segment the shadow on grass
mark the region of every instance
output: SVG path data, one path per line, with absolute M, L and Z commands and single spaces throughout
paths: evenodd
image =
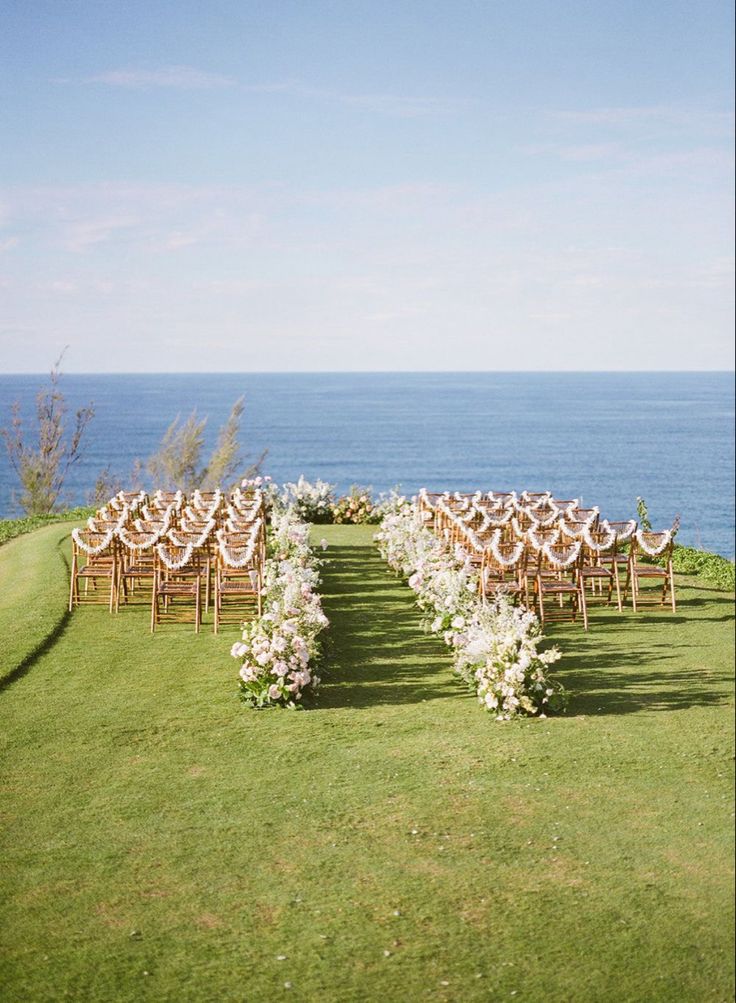
M 560 645 L 563 655 L 557 676 L 571 693 L 570 712 L 574 714 L 598 715 L 677 710 L 721 705 L 729 702 L 732 677 L 729 672 L 706 669 L 711 657 L 710 625 L 733 620 L 732 601 L 721 593 L 707 598 L 692 594 L 695 590 L 686 586 L 678 590 L 678 612 L 673 614 L 668 607 L 649 607 L 635 614 L 629 605 L 621 615 L 614 609 L 591 609 L 591 631 L 585 636 L 579 626 L 564 631 L 557 628 L 551 639 Z M 701 624 L 700 637 L 690 635 L 680 644 L 672 636 L 671 628 L 688 625 L 697 631 Z M 725 606 L 732 611 L 712 616 L 701 613 L 719 612 Z
M 421 626 L 421 616 L 407 587 L 392 576 L 373 546 L 331 546 L 329 560 L 323 568 L 322 592 L 324 609 L 330 621 L 328 660 L 323 672 L 325 685 L 320 694 L 319 709 L 349 707 L 357 709 L 384 704 L 408 704 L 458 695 L 457 682 L 453 679 L 446 649 L 436 638 L 424 633 Z
M 46 634 L 22 659 L 17 665 L 5 672 L 0 679 L 0 693 L 27 674 L 33 666 L 36 660 L 51 650 L 64 634 L 67 628 L 71 615 L 66 605 L 66 597 L 64 596 L 64 604 L 59 610 L 57 617 Z M 69 562 L 60 544 L 56 548 L 68 575 L 70 571 Z
M 720 705 L 729 701 L 729 675 L 683 665 L 690 655 L 707 651 L 707 625 L 732 620 L 733 603 L 730 597 L 684 586 L 678 589 L 678 613 L 650 607 L 636 614 L 629 607 L 620 615 L 615 609 L 592 607 L 591 633 L 584 635 L 580 626 L 556 627 L 550 639 L 560 644 L 564 654 L 557 676 L 571 693 L 570 714 L 601 715 L 676 710 Z M 358 708 L 378 704 L 412 703 L 457 695 L 461 685 L 451 672 L 451 655 L 438 639 L 424 633 L 411 590 L 391 575 L 376 550 L 369 546 L 333 546 L 323 574 L 324 609 L 331 621 L 331 654 L 320 699 L 320 707 L 348 706 Z M 700 648 L 697 640 L 671 643 L 669 626 L 703 625 L 704 636 Z

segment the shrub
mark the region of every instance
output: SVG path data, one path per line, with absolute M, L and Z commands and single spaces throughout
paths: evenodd
M 675 545 L 673 553 L 673 566 L 675 571 L 681 574 L 698 576 L 702 581 L 720 589 L 733 592 L 736 586 L 735 567 L 734 562 L 720 555 L 680 545 Z
M 49 524 L 65 521 L 82 521 L 94 514 L 95 509 L 91 507 L 79 507 L 62 512 L 43 515 L 29 516 L 17 519 L 0 519 L 0 544 L 4 544 L 14 538 Z

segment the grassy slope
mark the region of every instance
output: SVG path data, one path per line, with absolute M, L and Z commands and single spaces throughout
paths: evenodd
M 566 627 L 558 635 L 568 653 L 559 673 L 576 694 L 567 718 L 499 725 L 483 714 L 450 674 L 444 647 L 421 633 L 409 590 L 389 577 L 371 545 L 369 528 L 319 527 L 333 545 L 324 577 L 333 653 L 318 710 L 306 713 L 244 711 L 235 698 L 228 637 L 168 627 L 150 638 L 145 609 L 128 609 L 112 620 L 102 609 L 77 611 L 54 645 L 1 695 L 4 922 L 0 996 L 7 1000 L 442 1000 L 467 1001 L 509 997 L 532 1000 L 726 1000 L 732 996 L 731 609 L 726 595 L 682 588 L 682 614 L 618 618 L 596 613 L 590 637 Z
M 33 660 L 33 656 L 54 641 L 65 622 L 69 583 L 69 549 L 61 544 L 68 539 L 69 524 L 53 524 L 37 531 L 30 536 L 15 539 L 2 547 L 0 557 L 0 684 L 25 671 Z

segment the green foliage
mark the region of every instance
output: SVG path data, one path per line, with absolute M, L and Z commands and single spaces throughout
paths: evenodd
M 720 555 L 684 546 L 676 545 L 673 552 L 673 568 L 678 573 L 688 575 L 697 575 L 704 584 L 708 584 L 725 591 L 733 592 L 736 586 L 735 569 L 734 562 Z
M 54 514 L 30 516 L 17 519 L 0 519 L 0 544 L 3 544 L 17 537 L 49 524 L 74 520 L 78 524 L 85 520 L 95 512 L 95 508 L 82 506 Z
M 0 429 L 11 466 L 19 479 L 21 490 L 19 501 L 20 507 L 29 516 L 48 514 L 57 509 L 69 469 L 81 458 L 84 434 L 94 415 L 94 408 L 91 403 L 77 410 L 71 434 L 67 436 L 66 419 L 68 408 L 65 397 L 60 388 L 62 353 L 50 372 L 50 385 L 38 391 L 36 402 L 36 430 L 33 442 L 29 441 L 24 430 L 18 401 L 12 405 L 10 426 Z
M 258 474 L 266 453 L 262 454 L 256 462 L 244 468 L 238 438 L 245 400 L 241 397 L 235 403 L 225 424 L 220 430 L 217 442 L 208 462 L 203 462 L 204 434 L 208 417 L 198 418 L 196 408 L 182 424 L 180 414 L 176 417 L 167 430 L 157 452 L 148 459 L 147 468 L 155 486 L 169 490 L 181 489 L 188 494 L 196 489 L 228 488 L 244 478 L 252 478 Z
M 126 607 L 114 618 L 101 608 L 77 609 L 26 673 L 0 693 L 3 782 L 1 793 L 2 999 L 138 1003 L 142 1000 L 356 1001 L 645 1000 L 649 1003 L 732 998 L 732 612 L 729 598 L 682 585 L 679 613 L 593 611 L 591 633 L 565 624 L 554 631 L 566 654 L 557 673 L 572 693 L 568 716 L 494 726 L 451 674 L 445 645 L 422 632 L 412 594 L 388 572 L 372 544 L 370 527 L 331 526 L 314 531 L 330 541 L 322 577 L 332 638 L 329 668 L 315 713 L 245 715 L 232 690 L 237 665 L 228 652 L 237 628 L 213 636 L 210 613 L 200 636 L 188 625 L 173 625 L 149 635 L 147 604 Z M 0 553 L 2 582 L 29 568 L 29 591 L 11 598 L 6 625 L 23 609 L 56 552 L 50 540 L 44 560 L 30 555 L 41 535 L 36 533 Z M 47 628 L 28 619 L 29 643 L 47 638 Z M 67 586 L 60 576 L 56 605 L 62 616 Z
M 648 532 L 652 529 L 651 523 L 648 512 L 648 507 L 643 497 L 637 497 L 636 504 L 639 526 L 643 531 Z

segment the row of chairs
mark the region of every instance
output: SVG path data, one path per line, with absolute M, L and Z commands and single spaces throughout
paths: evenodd
M 634 611 L 654 603 L 676 609 L 672 555 L 678 520 L 669 531 L 657 532 L 643 531 L 635 520 L 615 521 L 601 520 L 598 508 L 583 508 L 577 499 L 557 500 L 549 493 L 455 494 L 420 492 L 417 502 L 421 520 L 460 558 L 469 562 L 479 572 L 479 590 L 484 601 L 501 592 L 512 594 L 529 607 L 537 608 L 541 621 L 581 619 L 585 630 L 589 627 L 588 606 L 593 603 L 612 604 L 614 596 L 620 613 L 630 593 Z M 661 591 L 641 587 L 646 580 L 661 584 Z
M 196 491 L 188 498 L 181 492 L 120 492 L 88 520 L 87 525 L 72 531 L 72 557 L 69 610 L 86 603 L 105 603 L 111 612 L 118 612 L 121 603 L 150 602 L 152 633 L 163 620 L 193 621 L 196 632 L 200 630 L 203 614 L 213 605 L 215 633 L 226 622 L 240 623 L 254 611 L 260 616 L 266 543 L 266 508 L 264 495 L 258 490 L 238 490 L 227 496 L 220 491 L 204 492 Z

